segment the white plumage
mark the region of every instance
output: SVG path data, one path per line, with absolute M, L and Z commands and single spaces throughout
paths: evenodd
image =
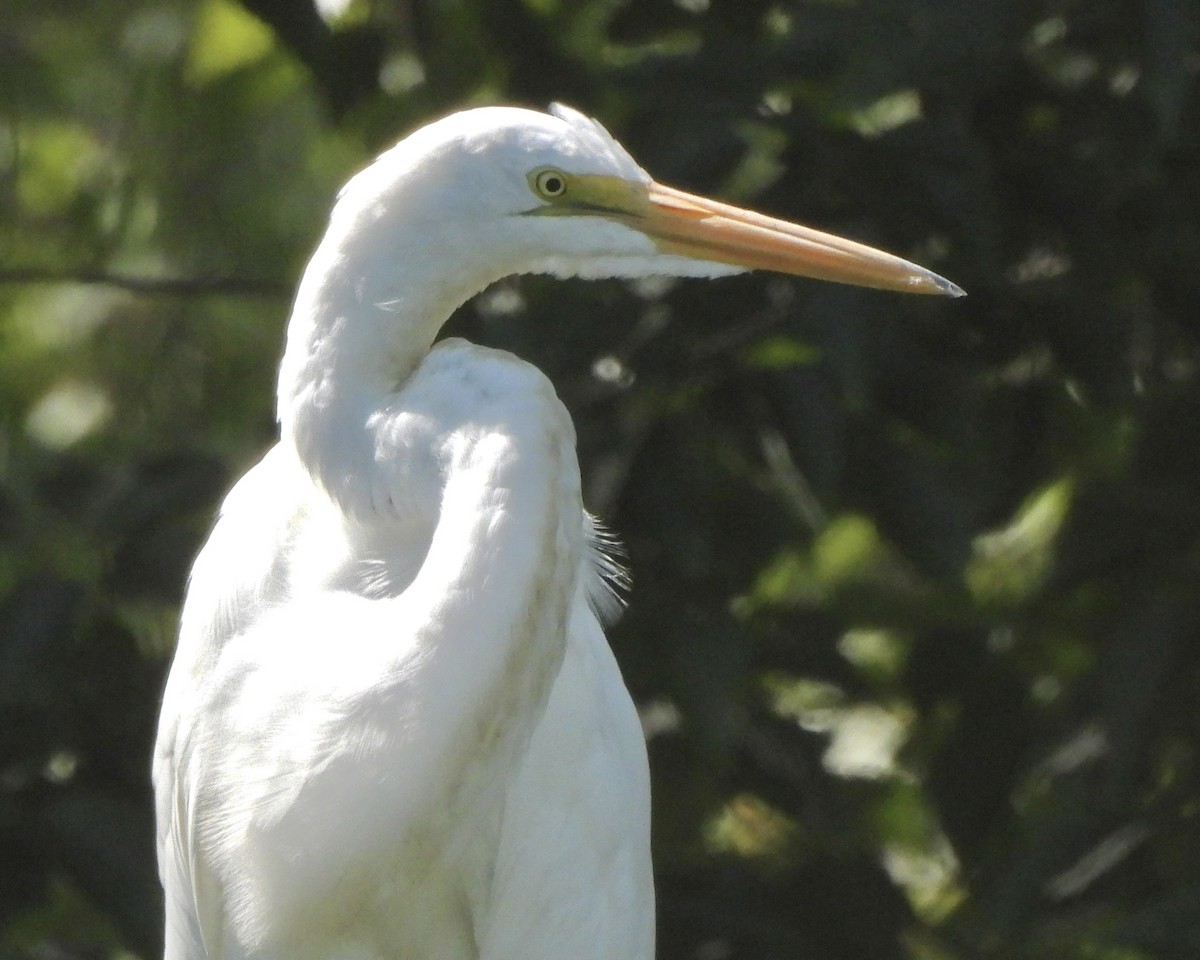
M 918 292 L 957 293 L 957 288 L 920 267 L 847 242 L 656 185 L 598 123 L 558 106 L 551 115 L 503 107 L 464 111 L 415 132 L 346 184 L 298 290 L 279 380 L 280 442 L 233 488 L 193 569 L 161 718 L 154 763 L 160 868 L 166 896 L 166 960 L 384 960 L 648 960 L 654 951 L 647 759 L 638 719 L 595 613 L 608 589 L 581 498 L 573 424 L 546 377 L 514 356 L 452 339 L 430 346 L 453 308 L 490 283 L 509 274 L 715 276 L 755 265 Z

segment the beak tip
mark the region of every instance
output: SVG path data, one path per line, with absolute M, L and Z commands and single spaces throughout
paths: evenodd
M 951 281 L 938 275 L 930 273 L 928 277 L 936 289 L 930 292 L 955 298 L 961 298 L 967 296 L 966 291 Z

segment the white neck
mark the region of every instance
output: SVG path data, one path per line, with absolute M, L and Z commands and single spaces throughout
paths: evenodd
M 310 261 L 297 292 L 279 376 L 277 413 L 283 442 L 293 446 L 303 466 L 325 491 L 351 513 L 367 506 L 355 478 L 367 475 L 376 450 L 369 422 L 423 360 L 443 323 L 461 303 L 504 274 L 478 265 L 469 250 L 449 250 L 438 240 L 436 226 L 415 224 L 403 232 L 385 231 L 381 225 L 392 218 L 381 209 L 350 216 L 336 212 L 329 230 Z

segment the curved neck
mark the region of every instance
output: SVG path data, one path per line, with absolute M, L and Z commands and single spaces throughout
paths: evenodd
M 337 217 L 309 263 L 299 287 L 287 333 L 287 343 L 279 374 L 277 414 L 283 441 L 293 447 L 302 465 L 325 491 L 351 514 L 370 507 L 370 493 L 357 479 L 367 475 L 376 452 L 370 425 L 372 418 L 419 365 L 444 322 L 459 305 L 500 276 L 475 264 L 468 250 L 447 258 L 437 243 L 430 243 L 427 230 L 411 229 L 398 237 L 380 230 L 381 210 L 373 217 Z

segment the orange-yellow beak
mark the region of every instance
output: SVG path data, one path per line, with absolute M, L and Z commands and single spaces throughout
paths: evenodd
M 921 266 L 857 242 L 672 188 L 650 180 L 632 180 L 605 174 L 575 174 L 544 166 L 528 173 L 530 188 L 544 202 L 526 213 L 538 216 L 600 216 L 614 219 L 645 234 L 662 253 L 753 269 L 765 269 L 799 276 L 910 293 L 962 296 L 966 293 L 955 284 Z
M 857 242 L 654 183 L 649 184 L 647 201 L 622 218 L 651 237 L 662 252 L 756 269 L 764 269 L 806 277 L 903 292 L 964 297 L 962 288 L 921 266 Z

